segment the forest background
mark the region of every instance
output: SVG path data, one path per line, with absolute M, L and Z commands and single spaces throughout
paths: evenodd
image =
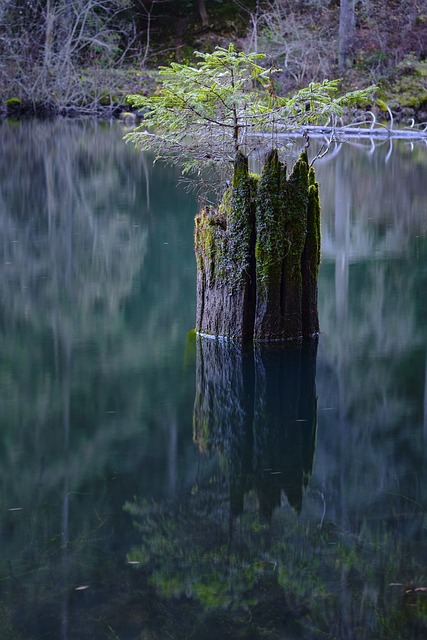
M 156 89 L 157 66 L 175 61 L 193 63 L 195 50 L 210 52 L 218 45 L 225 46 L 232 42 L 243 51 L 261 51 L 267 54 L 267 64 L 282 69 L 275 75 L 277 92 L 288 94 L 312 81 L 341 78 L 344 91 L 374 84 L 379 87 L 375 108 L 381 112 L 388 105 L 397 120 L 427 122 L 427 0 L 262 0 L 0 0 L 0 116 L 51 115 L 112 117 L 127 110 L 126 95 L 135 93 L 150 94 Z

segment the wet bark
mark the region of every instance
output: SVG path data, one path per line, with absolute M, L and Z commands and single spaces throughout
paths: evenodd
M 285 165 L 279 161 L 277 152 L 273 151 L 268 156 L 259 180 L 249 176 L 247 160 L 241 153 L 236 156 L 233 184 L 225 194 L 218 212 L 205 207 L 196 218 L 195 231 L 195 247 L 197 263 L 197 306 L 196 329 L 199 334 L 248 341 L 283 341 L 310 337 L 318 333 L 317 282 L 320 253 L 320 208 L 318 190 L 313 169 L 308 170 L 308 160 L 305 152 L 301 154 L 287 180 Z

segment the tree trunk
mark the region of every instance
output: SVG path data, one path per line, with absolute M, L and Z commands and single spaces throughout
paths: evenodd
M 355 0 L 340 0 L 339 38 L 339 72 L 344 73 L 353 65 L 353 48 L 355 33 Z
M 46 5 L 45 31 L 44 52 L 44 71 L 46 75 L 49 73 L 53 51 L 53 34 L 54 14 L 51 3 L 51 0 L 47 0 Z
M 301 154 L 290 176 L 286 180 L 286 168 L 279 160 L 275 150 L 267 158 L 263 171 L 258 180 L 248 174 L 247 158 L 237 153 L 232 187 L 226 192 L 218 212 L 206 208 L 196 217 L 195 236 L 195 247 L 197 262 L 197 308 L 196 329 L 199 334 L 247 341 L 283 341 L 310 337 L 318 333 L 317 282 L 320 248 L 320 208 L 317 185 L 313 169 L 308 170 L 308 160 L 305 152 Z
M 239 153 L 236 158 L 233 183 L 232 187 L 225 193 L 222 204 L 218 212 L 206 207 L 195 219 L 195 247 L 197 263 L 197 307 L 196 328 L 199 333 L 217 337 L 219 336 L 246 341 L 252 339 L 255 302 L 254 250 L 255 244 L 255 183 L 248 175 L 247 158 Z
M 320 209 L 319 186 L 315 178 L 315 173 L 313 167 L 311 167 L 308 176 L 307 236 L 302 258 L 302 325 L 304 338 L 309 338 L 319 333 L 318 306 L 318 288 L 317 284 L 320 261 L 321 232 L 320 223 Z
M 199 13 L 202 23 L 203 28 L 207 27 L 209 24 L 209 18 L 206 6 L 206 0 L 198 0 L 198 7 Z

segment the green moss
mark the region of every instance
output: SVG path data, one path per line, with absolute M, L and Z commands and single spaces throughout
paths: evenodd
M 195 328 L 190 330 L 187 334 L 185 350 L 184 355 L 184 369 L 186 369 L 190 366 L 194 365 L 196 353 L 196 340 L 197 334 Z
M 237 153 L 234 164 L 234 168 L 232 185 L 234 189 L 239 188 L 246 180 L 248 176 L 248 158 L 241 153 Z
M 313 279 L 317 280 L 320 261 L 321 231 L 321 213 L 320 206 L 319 185 L 315 177 L 314 167 L 310 167 L 308 181 L 309 185 L 308 190 L 307 230 L 307 236 L 306 245 L 311 257 L 311 274 Z
M 251 258 L 254 228 L 254 211 L 256 195 L 255 180 L 249 176 L 248 171 L 247 159 L 236 159 L 230 205 L 227 221 L 227 271 L 230 277 L 230 285 L 234 286 L 242 282 L 251 267 Z
M 423 108 L 427 105 L 427 90 L 426 86 L 427 70 L 427 62 L 418 60 L 414 56 L 408 55 L 397 67 L 396 71 L 381 88 L 380 95 L 381 99 L 392 108 L 408 107 L 417 110 Z
M 277 151 L 273 151 L 268 157 L 258 182 L 256 227 L 257 235 L 256 239 L 255 252 L 257 279 L 257 288 L 258 296 L 267 297 L 271 283 L 280 277 L 282 262 L 285 254 L 283 204 L 283 188 L 286 183 L 286 168 L 279 160 Z
M 232 194 L 232 187 L 229 187 L 224 193 L 220 204 L 218 209 L 218 213 L 226 220 L 229 214 L 231 206 Z
M 16 107 L 21 105 L 21 99 L 17 97 L 15 97 L 5 100 L 5 105 L 8 107 Z
M 284 339 L 302 337 L 303 276 L 302 271 L 303 252 L 305 261 L 304 282 L 309 282 L 309 290 L 314 291 L 311 282 L 317 283 L 320 254 L 320 207 L 317 183 L 313 168 L 309 171 L 307 153 L 303 152 L 295 164 L 287 181 L 285 165 L 280 162 L 277 151 L 272 151 L 267 158 L 261 175 L 249 175 L 247 161 L 244 156 L 237 156 L 232 186 L 225 192 L 218 210 L 205 209 L 197 216 L 195 237 L 198 272 L 204 279 L 205 290 L 226 287 L 226 295 L 243 294 L 245 301 L 252 300 L 254 320 L 251 320 L 255 339 Z M 219 307 L 223 313 L 224 289 L 219 295 Z
M 308 159 L 305 150 L 298 159 L 287 182 L 286 197 L 286 212 L 285 235 L 288 247 L 287 256 L 287 262 L 297 269 L 302 251 L 304 247 L 307 225 L 308 185 Z M 296 272 L 294 277 L 299 277 Z
M 195 219 L 195 246 L 197 265 L 199 272 L 204 274 L 211 286 L 215 282 L 227 282 L 226 248 L 227 242 L 226 232 L 227 224 L 224 214 L 224 207 L 220 212 L 206 206 Z
M 197 334 L 196 333 L 196 329 L 194 328 L 187 333 L 187 341 L 190 342 L 195 342 Z
M 254 178 L 248 175 L 247 160 L 242 154 L 236 160 L 232 186 L 225 191 L 220 205 L 217 212 L 208 209 L 200 214 L 196 220 L 196 252 L 198 259 L 198 266 L 202 267 L 201 262 L 210 266 L 208 270 L 211 281 L 222 283 L 232 288 L 242 283 L 250 267 L 250 245 L 252 240 L 254 209 L 256 188 Z
M 112 100 L 110 96 L 111 95 L 104 95 L 99 98 L 99 104 L 102 106 L 110 106 Z

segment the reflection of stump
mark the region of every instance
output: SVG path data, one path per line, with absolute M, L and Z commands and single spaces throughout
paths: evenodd
M 252 489 L 257 492 L 260 511 L 268 520 L 275 506 L 279 506 L 282 490 L 292 507 L 299 511 L 302 503 L 302 496 L 312 470 L 317 422 L 317 403 L 315 383 L 317 340 L 285 348 L 259 346 L 254 349 L 223 341 L 204 340 L 199 338 L 197 342 L 197 362 L 196 395 L 194 411 L 194 438 L 201 451 L 215 451 L 226 459 L 229 473 L 231 510 L 234 515 L 242 513 L 245 494 Z
M 283 490 L 290 505 L 297 511 L 301 511 L 303 490 L 307 485 L 312 470 L 317 422 L 317 401 L 315 384 L 317 340 L 281 349 L 264 346 L 255 351 L 256 391 L 254 401 L 254 464 L 255 486 L 260 499 L 260 509 L 265 517 L 269 519 L 275 506 L 280 505 L 280 495 Z
M 196 329 L 199 333 L 217 337 L 224 337 L 245 341 L 282 341 L 312 336 L 318 333 L 317 280 L 320 251 L 320 210 L 318 190 L 313 168 L 308 169 L 307 153 L 302 153 L 288 180 L 285 168 L 275 151 L 268 156 L 262 173 L 258 178 L 248 175 L 247 159 L 241 155 L 237 156 L 232 187 L 226 193 L 218 211 L 204 210 L 196 217 L 195 234 L 195 249 L 197 261 L 197 308 Z

